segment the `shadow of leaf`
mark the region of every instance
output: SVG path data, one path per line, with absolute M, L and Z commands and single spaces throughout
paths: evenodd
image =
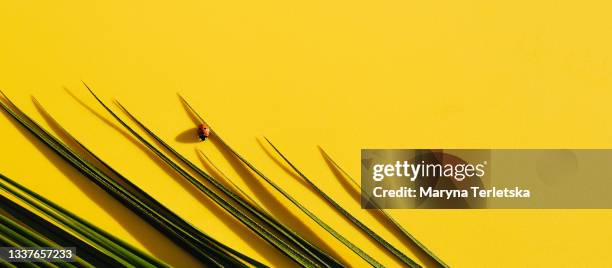
M 196 130 L 195 128 L 190 128 L 186 130 L 185 130 L 175 137 L 175 141 L 182 143 L 197 143 L 201 141 L 197 135 Z

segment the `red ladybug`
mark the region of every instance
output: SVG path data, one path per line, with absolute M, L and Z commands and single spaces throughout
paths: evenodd
M 201 141 L 204 141 L 209 137 L 210 133 L 210 128 L 205 124 L 200 124 L 197 129 L 198 136 Z

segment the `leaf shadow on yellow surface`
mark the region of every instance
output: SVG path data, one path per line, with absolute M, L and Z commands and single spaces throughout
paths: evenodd
M 348 192 L 355 202 L 361 205 L 361 192 L 345 176 L 342 172 L 331 160 L 323 149 L 319 147 L 319 150 L 326 164 L 340 183 L 344 189 Z M 436 267 L 437 265 L 434 259 L 425 254 L 414 242 L 403 237 L 399 239 L 415 256 L 421 263 L 425 264 L 425 267 Z M 386 220 L 386 217 L 380 209 L 366 209 L 371 216 L 375 218 L 377 222 L 383 226 L 392 233 L 395 233 L 399 231 L 397 227 L 393 225 L 390 221 Z
M 240 160 L 236 158 L 234 154 L 228 150 L 216 139 L 215 139 L 213 134 L 209 140 L 232 167 L 238 175 L 254 193 L 259 200 L 265 200 L 265 202 L 262 201 L 261 204 L 278 219 L 283 223 L 289 226 L 301 236 L 342 262 L 347 263 L 341 256 L 324 241 L 311 229 L 297 217 L 274 196 L 259 180 Z
M 325 157 L 324 158 L 326 164 L 343 187 L 357 203 L 361 203 L 361 194 L 359 190 L 346 179 L 343 175 L 340 170 L 337 169 L 330 160 Z M 371 210 L 367 210 L 374 216 L 380 212 L 376 213 Z M 385 224 L 385 228 L 395 228 L 390 225 Z M 319 148 L 321 154 L 325 154 L 324 153 L 321 148 Z M 382 223 L 382 220 L 378 220 L 378 221 Z
M 262 239 L 254 234 L 245 226 L 238 221 L 207 198 L 192 185 L 181 177 L 178 173 L 162 161 L 152 152 L 132 136 L 127 133 L 127 132 L 104 117 L 69 91 L 69 93 L 78 103 L 105 123 L 120 133 L 143 151 L 159 166 L 171 177 L 193 196 L 197 200 L 204 206 L 208 208 L 215 217 L 219 218 L 230 230 L 242 237 L 246 237 L 245 240 L 249 243 L 256 243 L 258 246 L 252 247 L 257 251 L 258 251 L 265 256 L 276 254 L 275 249 L 268 246 L 259 246 L 265 243 Z M 203 231 L 206 232 L 205 228 Z
M 197 135 L 196 130 L 195 128 L 190 128 L 180 133 L 175 137 L 175 141 L 182 143 L 196 143 L 200 142 L 200 140 Z
M 153 227 L 139 217 L 126 207 L 85 177 L 59 156 L 54 153 L 46 146 L 33 138 L 28 136 L 28 138 L 66 177 L 93 201 L 114 219 L 149 251 L 162 259 L 178 261 L 184 256 L 177 255 L 167 248 L 172 242 Z M 51 115 L 33 98 L 34 104 L 38 111 L 54 133 L 67 145 L 78 153 L 83 156 L 88 155 L 81 152 L 80 147 Z M 84 157 L 89 161 L 89 157 Z
M 197 154 L 200 161 L 205 170 L 209 172 L 213 178 L 217 178 L 225 187 L 232 188 L 244 198 L 250 201 L 254 205 L 258 207 L 263 210 L 260 204 L 257 202 L 240 189 L 237 185 L 233 185 L 232 181 L 230 181 L 228 177 L 209 160 L 204 158 L 206 157 L 202 151 L 196 150 L 196 154 Z
M 175 141 L 183 143 L 196 143 L 200 141 L 195 128 L 190 128 L 180 133 L 175 137 Z M 195 126 L 197 126 L 201 124 L 201 123 L 195 114 L 193 114 L 185 102 L 181 101 L 181 103 L 184 109 L 188 116 Z M 181 95 L 179 94 L 178 96 L 180 100 L 181 99 Z

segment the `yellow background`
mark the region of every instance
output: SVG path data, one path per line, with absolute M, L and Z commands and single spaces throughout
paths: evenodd
M 399 265 L 272 160 L 254 138 L 268 136 L 318 185 L 396 246 L 414 255 L 368 212 L 363 211 L 332 174 L 315 146 L 322 145 L 352 175 L 358 179 L 360 148 L 610 148 L 612 143 L 611 91 L 612 24 L 609 1 L 461 1 L 436 2 L 408 1 L 172 1 L 166 5 L 149 1 L 0 1 L 0 87 L 34 118 L 42 120 L 29 98 L 32 94 L 75 136 L 133 181 L 206 232 L 245 253 L 276 266 L 293 265 L 198 193 L 175 180 L 133 143 L 77 103 L 61 87 L 66 86 L 92 108 L 105 115 L 79 83 L 83 78 L 106 100 L 117 99 L 198 164 L 193 145 L 176 141 L 175 137 L 193 126 L 174 93 L 183 93 L 233 146 L 277 182 L 363 249 L 390 267 Z M 453 267 L 577 266 L 610 265 L 609 243 L 612 239 L 612 215 L 606 210 L 395 210 L 390 212 L 411 232 Z M 6 116 L 0 116 L 1 146 L 0 171 L 111 232 L 177 266 L 194 267 L 194 260 L 56 157 L 50 151 L 14 126 Z M 266 186 L 257 197 L 269 205 L 279 201 L 288 211 L 275 208 L 273 212 L 311 239 L 323 244 L 355 267 L 367 264 Z M 209 142 L 198 144 L 227 174 L 236 174 L 232 168 Z M 242 178 L 235 181 L 250 190 Z

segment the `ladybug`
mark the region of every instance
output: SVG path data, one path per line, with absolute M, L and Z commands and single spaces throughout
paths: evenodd
M 197 129 L 198 136 L 201 141 L 204 141 L 209 137 L 210 133 L 210 128 L 205 124 L 200 124 Z

